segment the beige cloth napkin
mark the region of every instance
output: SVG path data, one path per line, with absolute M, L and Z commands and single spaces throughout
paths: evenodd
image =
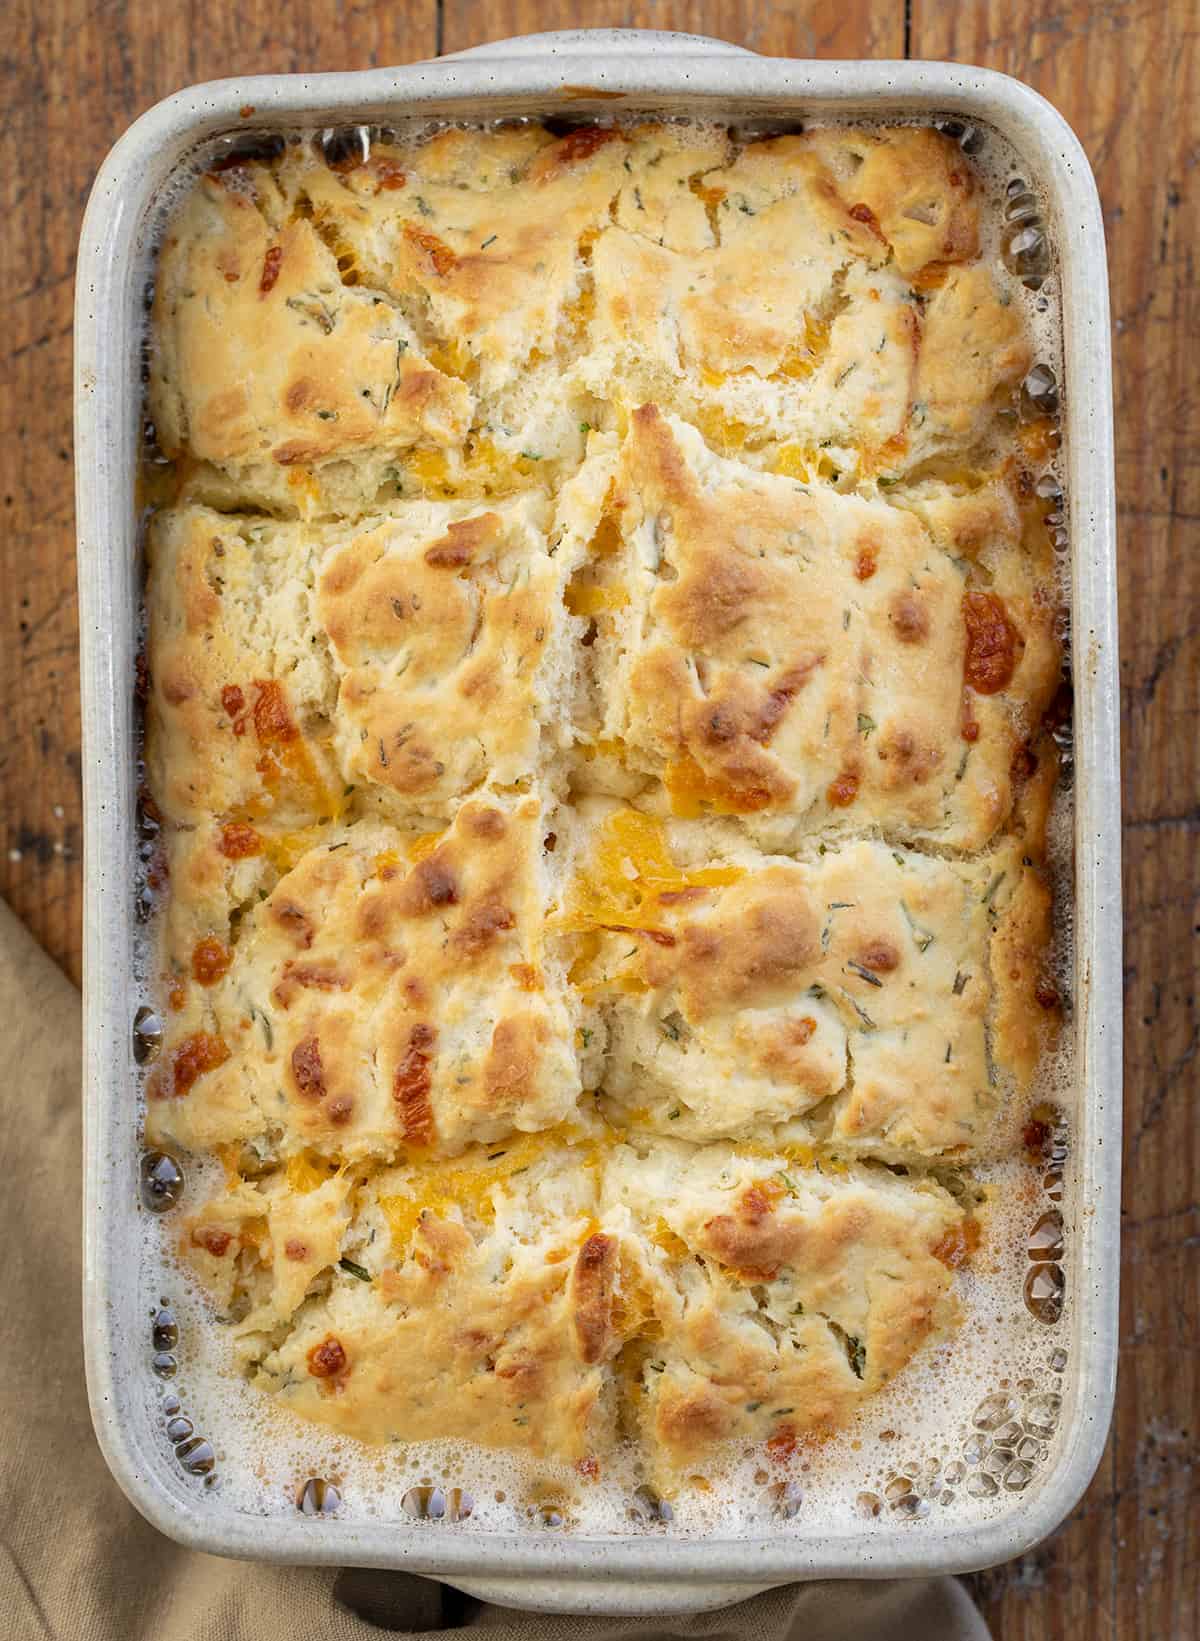
M 93 1436 L 85 1394 L 80 1327 L 80 1008 L 74 988 L 0 902 L 0 1034 L 7 1071 L 0 1233 L 0 1631 L 9 1641 L 342 1641 L 370 1641 L 384 1633 L 442 1636 L 464 1628 L 484 1629 L 498 1641 L 647 1641 L 676 1636 L 728 1641 L 851 1641 L 987 1641 L 988 1632 L 962 1586 L 948 1578 L 885 1583 L 843 1582 L 785 1587 L 712 1614 L 670 1619 L 603 1619 L 523 1614 L 484 1604 L 426 1578 L 373 1571 L 276 1567 L 222 1559 L 181 1549 L 144 1522 L 112 1482 Z

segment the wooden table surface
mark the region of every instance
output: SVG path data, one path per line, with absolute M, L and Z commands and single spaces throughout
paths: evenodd
M 1098 174 L 1110 247 L 1115 343 L 1120 547 L 1124 812 L 1126 1102 L 1124 1243 L 1119 1400 L 1112 1436 L 1095 1482 L 1066 1527 L 1035 1553 L 974 1581 L 994 1635 L 1004 1641 L 1185 1641 L 1200 1634 L 1200 1366 L 1200 1171 L 1196 1108 L 1200 1085 L 1200 1021 L 1196 993 L 1200 924 L 1200 806 L 1197 781 L 1200 627 L 1200 11 L 1193 0 L 497 0 L 204 0 L 138 7 L 123 0 L 8 0 L 0 26 L 1 285 L 12 305 L 0 339 L 0 828 L 0 891 L 75 979 L 80 965 L 80 769 L 71 447 L 71 314 L 74 253 L 81 211 L 101 156 L 132 118 L 160 97 L 192 81 L 246 72 L 358 68 L 413 60 L 515 33 L 577 25 L 634 25 L 709 33 L 776 55 L 959 59 L 1019 75 L 1051 99 L 1078 131 Z

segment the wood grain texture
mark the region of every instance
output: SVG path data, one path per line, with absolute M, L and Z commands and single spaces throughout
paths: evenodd
M 903 0 L 753 0 L 581 0 L 487 0 L 443 0 L 443 51 L 456 51 L 475 44 L 538 31 L 583 27 L 635 27 L 701 34 L 727 40 L 765 54 L 796 57 L 904 57 L 905 11 Z
M 1195 259 L 1200 233 L 1200 10 L 1185 0 L 1118 0 L 1049 4 L 1041 0 L 912 0 L 911 55 L 976 62 L 1024 78 L 1050 99 L 1075 127 L 1096 169 L 1108 234 L 1114 328 L 1121 613 L 1124 827 L 1126 1102 L 1121 1360 L 1116 1419 L 1099 1475 L 1065 1530 L 1028 1558 L 978 1581 L 989 1623 L 1003 1640 L 1186 1641 L 1200 1634 L 1200 1466 L 1200 1158 L 1197 1137 L 1200 1043 L 1197 991 L 1200 921 L 1200 731 L 1200 273 Z
M 1078 130 L 1098 172 L 1110 241 L 1116 350 L 1122 608 L 1126 931 L 1126 1203 L 1121 1375 L 1115 1431 L 1098 1478 L 1064 1530 L 1033 1555 L 975 1581 L 996 1641 L 1186 1641 L 1200 1633 L 1197 1433 L 1200 1428 L 1200 1178 L 1195 1113 L 1200 1083 L 1200 1020 L 1196 1000 L 1200 891 L 1197 707 L 1200 703 L 1200 195 L 1200 92 L 1194 0 L 878 0 L 596 0 L 568 5 L 566 0 L 296 0 L 285 8 L 259 0 L 188 0 L 149 9 L 126 0 L 10 0 L 0 23 L 1 288 L 13 294 L 0 345 L 0 686 L 7 709 L 0 724 L 0 890 L 74 977 L 79 977 L 79 756 L 70 451 L 70 286 L 78 222 L 92 176 L 107 146 L 140 110 L 182 84 L 231 72 L 358 67 L 411 59 L 525 31 L 568 26 L 645 26 L 708 33 L 778 55 L 913 56 L 974 61 L 1024 77 L 1051 98 Z

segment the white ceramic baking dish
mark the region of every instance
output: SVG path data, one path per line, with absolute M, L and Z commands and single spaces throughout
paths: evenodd
M 1091 171 L 1078 141 L 1056 111 L 1026 86 L 996 73 L 946 63 L 777 61 L 692 36 L 584 30 L 528 37 L 434 62 L 363 72 L 226 80 L 181 91 L 140 117 L 109 154 L 90 197 L 79 252 L 76 317 L 76 462 L 86 824 L 84 1309 L 89 1392 L 96 1431 L 115 1478 L 140 1511 L 170 1537 L 202 1550 L 270 1560 L 402 1568 L 427 1573 L 510 1605 L 574 1612 L 668 1612 L 714 1607 L 784 1581 L 973 1570 L 1014 1556 L 1052 1532 L 1078 1500 L 1099 1461 L 1109 1421 L 1116 1363 L 1121 1092 L 1121 956 L 1116 589 L 1108 295 L 1101 211 Z M 734 120 L 951 114 L 992 126 L 1009 140 L 1046 199 L 1062 282 L 1066 475 L 1073 548 L 1072 617 L 1075 700 L 1075 1090 L 1066 1194 L 1068 1313 L 1054 1341 L 1070 1348 L 1061 1421 L 1050 1462 L 1004 1512 L 978 1526 L 952 1519 L 953 1511 L 914 1524 L 885 1516 L 857 1530 L 836 1531 L 803 1515 L 748 1539 L 501 1535 L 418 1522 L 250 1516 L 209 1495 L 180 1470 L 145 1404 L 145 1319 L 139 1292 L 138 1148 L 131 1024 L 134 1009 L 135 719 L 132 689 L 139 604 L 135 483 L 141 410 L 140 351 L 149 242 L 164 187 L 188 152 L 218 133 L 418 117 L 483 119 L 520 114 L 610 115 L 649 109 Z

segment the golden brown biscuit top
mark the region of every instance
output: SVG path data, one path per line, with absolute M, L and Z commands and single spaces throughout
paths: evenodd
M 1053 586 L 1048 564 L 1034 566 L 1021 550 L 1017 507 L 1001 484 L 987 494 L 993 506 L 967 549 L 965 524 L 955 531 L 960 557 L 944 550 L 919 524 L 920 512 L 757 473 L 714 456 L 694 430 L 647 405 L 634 412 L 605 506 L 621 545 L 595 561 L 596 647 L 607 709 L 599 734 L 623 745 L 628 763 L 662 780 L 678 814 L 729 813 L 763 817 L 792 842 L 813 830 L 881 826 L 890 835 L 979 847 L 1002 825 L 1012 806 L 1012 758 L 1045 706 L 1057 675 Z M 935 488 L 942 533 L 983 503 Z
M 150 396 L 159 436 L 169 454 L 186 448 L 198 460 L 234 464 L 267 461 L 286 471 L 332 457 L 351 458 L 365 450 L 399 451 L 425 438 L 439 444 L 462 439 L 471 403 L 464 385 L 439 371 L 423 356 L 415 333 L 395 305 L 344 284 L 334 255 L 308 219 L 281 216 L 264 180 L 263 195 L 228 175 L 203 178 L 173 227 L 160 260 L 156 300 L 157 354 Z
M 1032 1071 L 1029 1038 L 1017 1022 L 1038 1019 L 1038 991 L 1046 977 L 1028 923 L 1036 925 L 1043 892 L 1025 858 L 1028 842 L 1016 839 L 972 861 L 949 861 L 867 840 L 827 849 L 813 861 L 763 861 L 740 850 L 729 863 L 689 872 L 672 861 L 664 828 L 635 811 L 614 809 L 599 819 L 566 898 L 566 926 L 595 937 L 594 951 L 577 972 L 582 986 L 605 1001 L 610 1033 L 607 1090 L 630 1126 L 692 1140 L 766 1133 L 784 1123 L 800 1142 L 905 1162 L 917 1156 L 959 1159 L 1008 1145 L 1010 1134 L 991 1132 L 1004 1098 L 996 1072 L 1023 1085 Z M 1026 959 L 1018 965 L 1008 955 L 1023 947 Z
M 551 1125 L 573 1112 L 581 1086 L 574 1044 L 576 1008 L 544 951 L 544 815 L 537 794 L 507 802 L 467 801 L 446 833 L 402 836 L 376 822 L 329 829 L 259 901 L 227 907 L 225 921 L 166 954 L 176 995 L 163 1060 L 152 1077 L 148 1133 L 191 1146 L 251 1145 L 284 1161 L 310 1147 L 332 1157 L 393 1157 L 403 1150 L 452 1154 L 468 1142 Z M 198 934 L 177 919 L 169 932 Z
M 449 507 L 418 507 L 354 538 L 325 557 L 317 582 L 317 615 L 328 637 L 339 678 L 336 733 L 348 782 L 371 781 L 404 806 L 438 813 L 486 777 L 507 785 L 536 773 L 541 725 L 553 744 L 551 693 L 569 682 L 570 659 L 565 649 L 573 624 L 561 605 L 569 554 L 549 555 L 542 498 L 532 496 L 457 518 Z
M 639 397 L 657 398 L 697 423 L 715 448 L 786 473 L 817 468 L 821 461 L 864 477 L 906 471 L 956 443 L 968 447 L 987 438 L 994 406 L 1027 369 L 1030 359 L 1023 322 L 979 253 L 977 187 L 959 148 L 933 131 L 911 128 L 882 133 L 835 129 L 751 142 L 728 164 L 693 175 L 689 187 L 708 208 L 710 239 L 676 242 L 661 207 L 623 216 L 594 246 L 597 316 L 583 375 L 598 386 L 614 374 Z M 939 389 L 940 360 L 970 358 L 948 395 Z
M 191 824 L 209 815 L 245 820 L 276 834 L 341 815 L 353 793 L 398 817 L 445 816 L 485 778 L 506 785 L 536 775 L 542 738 L 554 749 L 563 738 L 558 700 L 573 687 L 572 635 L 581 629 L 561 603 L 572 554 L 550 550 L 545 499 L 531 493 L 483 507 L 460 503 L 416 503 L 369 526 L 311 525 L 232 516 L 193 506 L 159 513 L 151 539 L 148 752 L 157 799 L 170 819 Z
M 956 1274 L 984 1233 L 971 1166 L 1012 1151 L 1027 1090 L 1058 1024 L 1045 841 L 1057 766 L 1044 722 L 1059 676 L 1056 572 L 1037 482 L 1056 430 L 1016 396 L 1033 351 L 1021 298 L 991 247 L 983 186 L 958 144 L 930 129 L 832 127 L 753 140 L 686 119 L 547 130 L 531 124 L 447 128 L 426 138 L 301 140 L 202 177 L 167 230 L 155 291 L 150 406 L 161 451 L 148 549 L 144 834 L 165 1042 L 147 1080 L 146 1142 L 220 1160 L 227 1186 L 185 1206 L 174 1228 L 181 1253 L 213 1294 L 247 1375 L 300 1415 L 372 1442 L 462 1438 L 573 1464 L 594 1480 L 631 1435 L 654 1484 L 671 1491 L 750 1442 L 778 1461 L 841 1427 L 957 1319 Z
M 283 188 L 309 200 L 317 229 L 334 237 L 358 284 L 379 288 L 401 303 L 419 297 L 435 351 L 484 393 L 500 390 L 536 351 L 553 353 L 556 331 L 581 283 L 580 241 L 608 221 L 609 204 L 621 180 L 625 142 L 615 130 L 586 130 L 554 139 L 533 127 L 489 139 L 452 129 L 425 143 L 393 149 L 378 148 L 369 164 L 339 176 L 322 166 L 304 163 L 284 167 Z
M 830 1433 L 953 1318 L 952 1271 L 964 1224 L 961 1208 L 936 1184 L 909 1187 L 886 1174 L 804 1172 L 787 1152 L 745 1154 L 727 1145 L 697 1149 L 665 1141 L 635 1150 L 603 1131 L 534 1135 L 508 1148 L 467 1152 L 446 1170 L 409 1165 L 367 1176 L 296 1170 L 289 1190 L 270 1178 L 236 1187 L 188 1217 L 181 1232 L 187 1256 L 226 1304 L 245 1314 L 234 1328 L 240 1352 L 293 1409 L 345 1433 L 378 1441 L 460 1436 L 600 1467 L 613 1455 L 620 1417 L 639 1425 L 651 1476 L 668 1489 L 727 1438 L 792 1445 Z M 283 1328 L 283 1343 L 263 1352 L 262 1335 Z M 348 1225 L 347 1200 L 354 1193 L 358 1209 Z
M 324 542 L 320 532 L 262 518 L 228 517 L 203 508 L 159 512 L 150 534 L 147 600 L 152 613 L 147 645 L 150 697 L 147 706 L 147 756 L 154 797 L 169 820 L 189 824 L 215 815 L 286 828 L 336 813 L 344 788 L 331 755 L 330 720 L 337 690 L 319 643 L 314 642 L 313 576 Z

